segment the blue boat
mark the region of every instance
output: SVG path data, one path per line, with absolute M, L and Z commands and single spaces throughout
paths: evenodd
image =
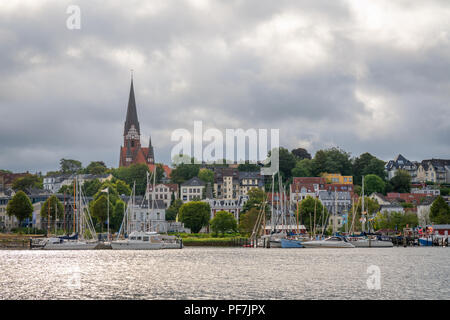
M 433 244 L 432 238 L 428 238 L 422 237 L 423 238 L 419 238 L 419 242 L 420 246 L 432 246 Z
M 281 248 L 303 248 L 302 242 L 301 240 L 289 239 L 281 239 Z

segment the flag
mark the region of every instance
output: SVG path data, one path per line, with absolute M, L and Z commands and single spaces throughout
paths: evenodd
M 102 190 L 100 191 L 103 192 L 109 192 L 108 187 Z

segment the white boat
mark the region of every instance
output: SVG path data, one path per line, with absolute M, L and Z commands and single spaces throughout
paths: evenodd
M 111 241 L 111 246 L 113 250 L 147 250 L 170 249 L 181 249 L 183 246 L 181 239 L 174 236 L 164 235 L 159 234 L 155 232 L 132 231 L 127 239 Z
M 74 218 L 75 222 L 74 227 L 74 234 L 71 236 L 62 236 L 58 237 L 56 236 L 38 240 L 30 245 L 32 249 L 53 250 L 91 250 L 101 245 L 97 239 L 97 235 L 89 211 L 89 207 L 81 189 L 81 185 L 78 181 L 78 177 L 74 179 L 75 186 L 76 190 L 74 200 Z M 79 235 L 83 235 L 88 233 L 92 239 L 85 239 L 83 236 L 79 237 Z
M 99 244 L 98 241 L 94 241 L 72 240 L 68 240 L 55 237 L 51 238 L 44 239 L 43 247 L 40 249 L 45 250 L 90 250 L 95 248 Z
M 393 247 L 393 244 L 390 238 L 377 237 L 365 236 L 358 236 L 354 237 L 350 236 L 345 238 L 357 248 L 368 248 L 372 247 L 376 248 L 387 247 Z
M 306 248 L 356 248 L 353 244 L 349 242 L 343 237 L 332 236 L 324 240 L 318 240 L 306 241 L 301 244 Z

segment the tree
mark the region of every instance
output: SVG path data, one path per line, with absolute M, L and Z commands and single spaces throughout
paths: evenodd
M 166 221 L 175 221 L 178 214 L 180 209 L 183 204 L 182 200 L 178 199 L 174 199 L 169 207 L 166 211 L 166 216 L 165 214 Z
M 19 222 L 20 226 L 23 220 L 31 218 L 33 211 L 33 207 L 31 201 L 27 195 L 22 191 L 18 191 L 8 203 L 6 210 L 8 216 L 12 216 L 16 217 Z
M 309 159 L 302 159 L 304 160 L 297 161 L 295 167 L 291 170 L 293 178 L 294 177 L 309 177 L 313 176 L 312 173 L 312 165 L 313 161 Z
M 131 189 L 126 183 L 126 182 L 121 180 L 117 180 L 115 183 L 115 187 L 119 195 L 124 195 L 128 196 L 130 195 L 132 190 Z
M 82 164 L 80 161 L 71 159 L 64 159 L 64 158 L 60 160 L 60 170 L 63 174 L 72 173 L 77 173 L 81 171 L 82 169 Z
M 126 204 L 122 200 L 118 200 L 115 205 L 114 208 L 112 215 L 110 218 L 110 228 L 116 231 L 118 231 L 120 227 L 123 220 L 124 213 L 126 209 Z
M 293 149 L 291 152 L 296 158 L 300 160 L 307 159 L 311 160 L 312 159 L 310 154 L 308 153 L 306 149 L 302 148 L 295 148 L 297 149 Z
M 207 226 L 209 221 L 210 215 L 210 208 L 209 204 L 204 202 L 198 201 L 192 201 L 182 205 L 179 211 L 179 220 L 184 223 L 187 228 L 190 228 L 193 233 L 198 233 L 202 227 Z
M 248 192 L 247 194 L 249 198 L 248 199 L 244 205 L 243 208 L 242 213 L 246 212 L 252 209 L 253 208 L 257 209 L 258 211 L 261 210 L 261 206 L 264 201 L 265 205 L 265 210 L 266 216 L 270 216 L 270 208 L 267 203 L 267 199 L 266 195 L 264 191 L 258 188 L 251 188 Z
M 223 234 L 227 232 L 236 232 L 237 230 L 237 222 L 233 214 L 226 211 L 218 211 L 215 216 L 210 222 L 211 228 L 215 233 L 219 233 Z
M 358 202 L 352 206 L 352 210 L 349 214 L 349 225 L 351 225 L 353 219 L 354 223 L 354 230 L 362 230 L 362 225 L 360 220 L 362 216 L 361 211 L 366 212 L 366 227 L 368 222 L 369 217 L 374 216 L 378 211 L 380 207 L 378 203 L 374 200 L 366 196 L 364 198 L 364 208 L 362 211 L 362 197 L 359 197 Z M 367 231 L 367 226 L 366 229 Z
M 286 149 L 282 147 L 280 147 L 279 152 L 279 169 L 284 181 L 286 182 L 288 180 L 292 177 L 292 170 L 296 165 L 297 160 L 295 156 Z
M 130 186 L 133 186 L 134 182 L 136 183 L 136 195 L 144 195 L 146 190 L 147 178 L 147 174 L 150 170 L 146 164 L 134 164 L 127 167 L 120 167 L 116 169 L 112 169 L 111 172 L 114 177 L 123 181 Z
M 393 191 L 401 193 L 408 193 L 410 192 L 411 184 L 411 177 L 407 171 L 403 170 L 397 170 L 394 177 L 388 182 L 392 185 L 392 187 Z
M 59 218 L 63 217 L 64 213 L 64 207 L 63 205 L 55 195 L 52 195 L 45 201 L 41 207 L 40 213 L 41 219 L 46 219 L 44 220 L 51 221 L 56 219 L 54 218 Z
M 315 176 L 319 176 L 323 173 L 339 173 L 342 175 L 352 175 L 352 164 L 350 160 L 350 154 L 338 148 L 333 147 L 329 149 L 317 151 L 314 157 L 312 165 L 312 174 Z
M 374 174 L 378 176 L 384 181 L 386 177 L 385 166 L 385 162 L 366 152 L 362 154 L 358 157 L 353 160 L 352 170 L 355 184 L 361 185 L 362 181 L 362 176 L 370 174 Z
M 373 221 L 373 225 L 375 230 L 386 229 L 397 230 L 401 230 L 406 227 L 414 227 L 418 225 L 418 218 L 416 213 L 412 212 L 407 212 L 403 213 L 399 212 L 378 212 L 375 217 Z
M 93 161 L 84 169 L 85 173 L 90 174 L 96 175 L 100 175 L 104 174 L 108 172 L 108 168 L 107 167 L 103 161 Z
M 433 202 L 430 208 L 430 218 L 433 223 L 438 224 L 449 224 L 450 222 L 450 208 L 449 206 L 441 196 L 438 196 Z
M 25 176 L 18 178 L 13 181 L 12 188 L 16 191 L 22 191 L 27 192 L 31 189 L 35 188 L 39 189 L 43 189 L 43 182 L 42 178 L 36 175 L 28 174 L 25 175 Z
M 327 217 L 328 213 L 327 209 L 323 207 L 322 203 L 319 199 L 311 197 L 312 196 L 308 196 L 299 203 L 299 223 L 303 225 L 308 229 L 314 228 L 314 211 L 316 214 L 316 220 L 315 222 L 317 226 L 321 221 L 322 213 L 323 211 L 324 217 Z M 311 232 L 313 230 L 308 230 Z
M 200 169 L 198 174 L 198 178 L 202 180 L 203 182 L 208 183 L 208 182 L 212 184 L 214 183 L 214 172 L 211 170 L 205 168 L 201 168 L 203 169 Z
M 251 234 L 252 232 L 258 216 L 260 211 L 256 208 L 252 208 L 245 213 L 241 213 L 239 221 L 239 232 L 242 234 Z
M 250 161 L 245 161 L 247 162 L 238 165 L 238 171 L 243 172 L 255 172 L 260 171 L 261 167 L 257 164 L 253 164 L 248 162 Z
M 196 164 L 187 164 L 181 163 L 174 168 L 171 173 L 171 177 L 170 178 L 173 183 L 180 184 L 194 177 L 199 175 L 200 165 Z
M 89 180 L 83 183 L 83 189 L 85 196 L 90 197 L 94 196 L 99 190 L 102 184 L 99 179 L 92 179 L 94 180 Z M 72 192 L 73 194 L 73 189 Z
M 74 191 L 73 185 L 63 185 L 58 191 L 59 195 L 60 194 L 72 195 L 73 197 Z
M 364 183 L 364 190 L 365 194 L 369 195 L 375 192 L 380 193 L 384 193 L 385 185 L 384 181 L 378 176 L 374 174 L 369 174 L 365 176 Z
M 91 212 L 93 217 L 97 219 L 100 223 L 102 232 L 103 232 L 104 223 L 107 221 L 108 211 L 108 202 L 107 195 L 103 193 L 103 194 L 94 201 L 91 204 Z M 110 198 L 109 209 L 109 213 L 111 219 L 111 216 L 114 211 L 114 205 Z

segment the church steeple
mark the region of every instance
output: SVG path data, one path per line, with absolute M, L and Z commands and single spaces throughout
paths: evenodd
M 133 126 L 138 135 L 140 135 L 140 130 L 138 118 L 137 113 L 135 98 L 134 92 L 133 79 L 131 79 L 131 84 L 127 112 L 125 124 L 124 129 L 124 136 L 125 136 L 129 133 Z
M 151 136 L 149 139 L 149 143 L 147 159 L 148 163 L 153 164 L 154 164 L 154 154 L 153 147 L 151 141 Z

